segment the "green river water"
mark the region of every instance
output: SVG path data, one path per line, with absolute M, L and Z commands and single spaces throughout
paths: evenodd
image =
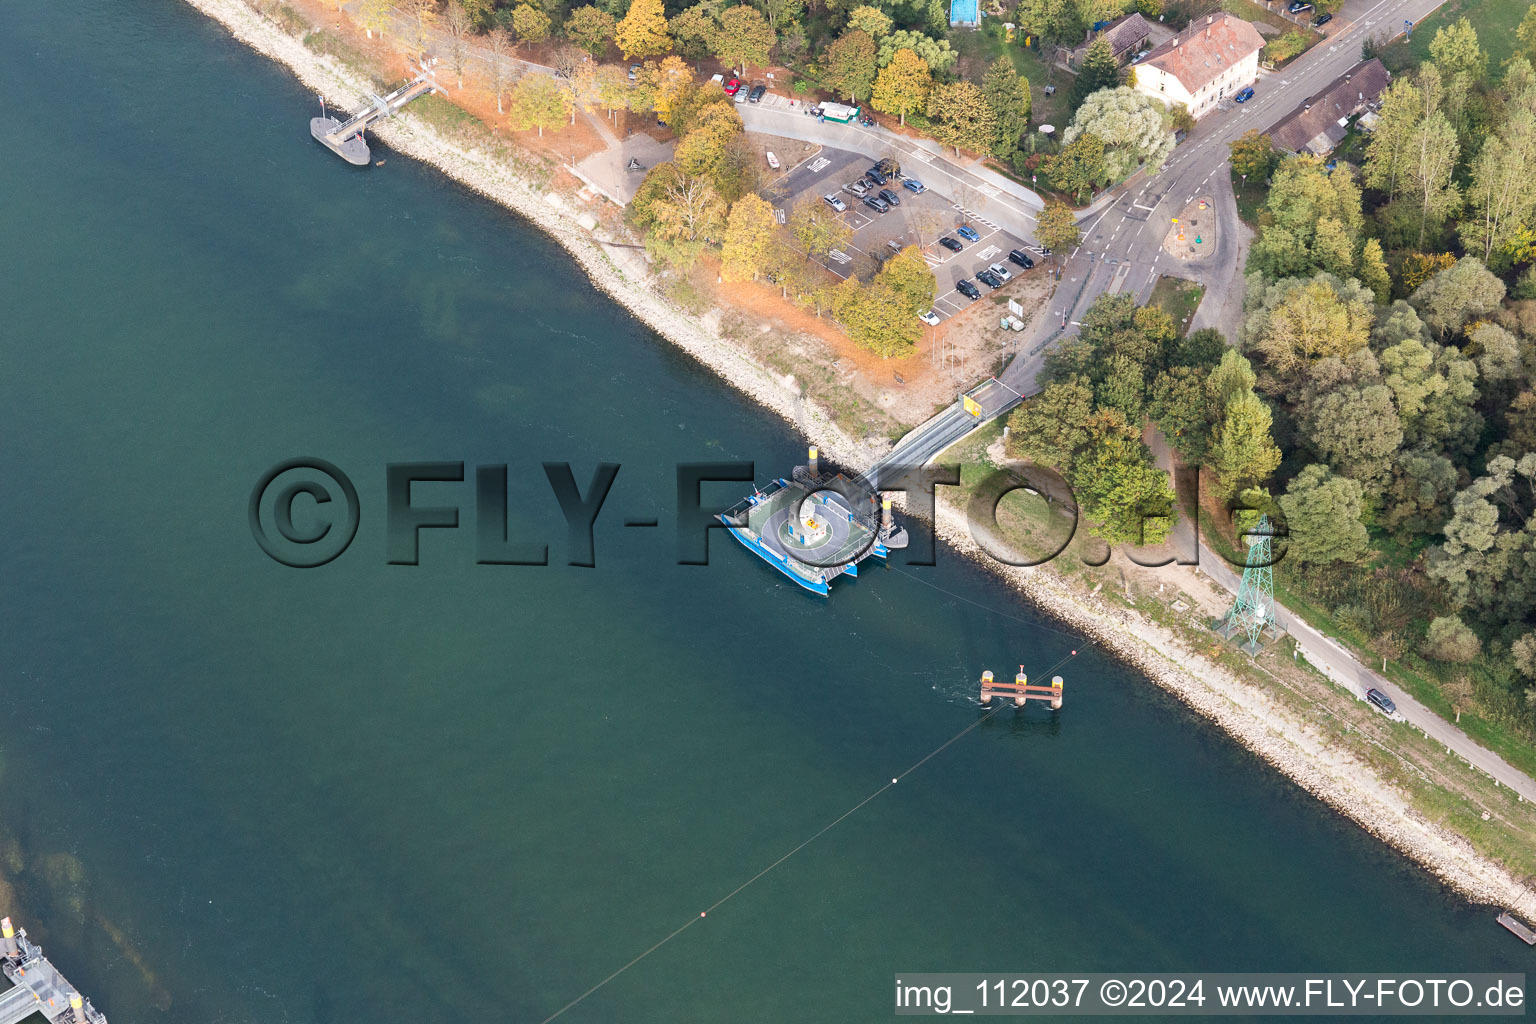
M 820 602 L 717 533 L 708 568 L 675 565 L 675 462 L 755 459 L 760 481 L 789 471 L 805 441 L 663 342 L 592 288 L 566 254 L 534 229 L 403 157 L 356 171 L 308 139 L 313 95 L 177 0 L 9 0 L 0 9 L 0 680 L 0 870 L 14 886 L 16 917 L 115 1022 L 539 1021 L 766 867 L 975 719 L 974 682 L 982 668 L 1048 667 L 1079 643 L 949 550 L 917 578 L 873 567 Z M 1289 783 L 1130 670 L 1090 648 L 1067 666 L 1067 710 L 994 717 L 560 1019 L 575 1022 L 872 1021 L 890 1017 L 892 974 L 920 970 L 1526 970 L 1528 950 L 1444 887 Z M 420 566 L 386 565 L 383 500 L 386 463 L 434 459 L 511 465 L 512 534 L 550 542 L 549 568 L 476 565 L 472 483 L 418 485 L 417 504 L 459 504 L 463 526 L 424 534 Z M 323 569 L 286 569 L 256 548 L 245 515 L 251 486 L 275 462 L 304 454 L 330 459 L 357 481 L 363 520 L 353 547 Z M 567 567 L 564 523 L 539 466 L 569 460 L 583 488 L 597 461 L 623 464 L 597 528 L 597 568 Z M 624 516 L 658 516 L 659 530 L 624 529 Z M 732 501 L 740 486 L 712 484 L 707 499 Z

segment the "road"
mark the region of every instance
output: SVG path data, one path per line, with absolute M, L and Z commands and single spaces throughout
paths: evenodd
M 1095 298 L 1107 290 L 1130 292 L 1144 303 L 1160 275 L 1196 280 L 1207 288 L 1203 306 L 1219 308 L 1243 282 L 1236 237 L 1237 211 L 1226 166 L 1231 142 L 1249 129 L 1268 130 L 1307 98 L 1319 92 L 1360 61 L 1361 46 L 1367 38 L 1386 39 L 1402 33 L 1405 18 L 1417 22 L 1437 8 L 1442 0 L 1347 0 L 1330 25 L 1327 38 L 1290 65 L 1276 72 L 1261 72 L 1253 99 L 1243 104 L 1228 103 L 1202 119 L 1159 172 L 1132 176 L 1080 219 L 1083 242 L 1064 262 L 1061 282 L 1048 316 L 1035 318 L 1021 354 L 1001 375 L 1005 384 L 1026 394 L 1033 393 L 1045 353 L 1058 337 L 1072 334 L 1079 318 Z M 1166 254 L 1161 246 L 1172 222 L 1192 199 L 1204 196 L 1212 197 L 1218 226 L 1216 252 L 1202 260 L 1185 261 Z

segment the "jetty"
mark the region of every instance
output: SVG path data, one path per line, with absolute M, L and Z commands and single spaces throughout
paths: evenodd
M 1529 945 L 1536 945 L 1536 931 L 1517 918 L 1507 910 L 1498 915 L 1497 922 Z
M 44 955 L 42 949 L 28 939 L 24 929 L 15 929 L 9 917 L 0 920 L 0 969 L 14 987 L 0 994 L 0 1024 L 17 1024 L 39 1013 L 52 1024 L 106 1024 L 107 1018 L 72 986 Z
M 429 63 L 425 62 L 419 66 L 419 73 L 410 81 L 387 96 L 370 95 L 371 103 L 360 112 L 344 122 L 324 114 L 310 120 L 312 137 L 353 165 L 367 166 L 372 156 L 364 137 L 367 128 L 379 120 L 392 116 L 407 104 L 418 97 L 436 92 L 438 88 L 432 68 L 438 61 L 434 57 Z
M 1049 685 L 1031 685 L 1021 665 L 1020 670 L 1012 682 L 998 681 L 990 669 L 982 673 L 979 699 L 983 707 L 990 706 L 994 697 L 1006 699 L 1011 698 L 1016 707 L 1022 708 L 1032 699 L 1048 704 L 1052 710 L 1061 710 L 1063 703 L 1064 679 L 1058 675 L 1053 677 Z

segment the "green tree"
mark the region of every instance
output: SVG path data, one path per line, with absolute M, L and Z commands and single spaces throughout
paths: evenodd
M 1004 55 L 998 57 L 988 68 L 983 78 L 982 89 L 984 99 L 996 119 L 996 132 L 992 147 L 992 154 L 1005 159 L 1017 149 L 1021 137 L 1028 128 L 1031 102 L 1027 79 L 1020 76 L 1010 58 Z
M 718 9 L 715 4 L 704 2 L 688 7 L 670 20 L 668 24 L 669 31 L 682 55 L 691 61 L 702 61 L 712 54 L 711 46 L 719 31 L 719 24 L 714 12 Z
M 626 108 L 630 89 L 625 70 L 614 65 L 601 65 L 596 75 L 597 99 L 609 111 L 610 120 L 615 110 Z
M 1102 139 L 1089 131 L 1077 136 L 1057 153 L 1046 157 L 1041 165 L 1054 186 L 1071 195 L 1080 202 L 1086 200 L 1096 186 L 1105 180 L 1107 174 L 1105 162 L 1105 147 Z
M 937 40 L 919 33 L 906 30 L 898 30 L 878 39 L 877 64 L 881 68 L 889 65 L 901 49 L 911 50 L 925 62 L 933 74 L 941 75 L 949 71 L 958 57 L 947 40 Z
M 1423 96 L 1410 76 L 1397 78 L 1383 96 L 1379 119 L 1367 145 L 1363 176 L 1366 185 L 1384 192 L 1390 197 L 1396 198 L 1406 186 L 1413 136 L 1423 116 Z
M 1090 44 L 1078 69 L 1071 94 L 1074 107 L 1081 104 L 1090 95 L 1100 90 L 1117 88 L 1122 84 L 1121 69 L 1109 40 L 1101 35 Z
M 1287 556 L 1305 563 L 1322 564 L 1337 562 L 1356 562 L 1366 553 L 1368 546 L 1367 530 L 1361 521 L 1362 488 L 1359 483 L 1346 477 L 1337 476 L 1326 466 L 1314 464 L 1307 467 L 1291 481 L 1279 504 L 1284 513 L 1288 532 Z
M 1529 570 L 1536 561 L 1536 497 L 1532 484 L 1536 476 L 1536 454 L 1527 453 L 1516 459 L 1501 455 L 1488 460 L 1485 474 L 1457 493 L 1452 503 L 1453 515 L 1443 528 L 1444 542 L 1428 554 L 1428 575 L 1442 584 L 1454 607 L 1468 609 L 1496 622 L 1528 622 L 1536 608 L 1536 575 Z
M 616 28 L 616 22 L 612 15 L 594 6 L 589 5 L 574 9 L 564 23 L 564 31 L 567 38 L 595 57 L 605 52 L 614 39 Z
M 511 90 L 508 106 L 508 120 L 517 131 L 536 127 L 541 138 L 546 128 L 556 128 L 564 124 L 574 107 L 571 92 L 548 75 L 530 73 L 523 76 Z
M 1075 376 L 1049 383 L 1042 392 L 1026 400 L 1010 415 L 1008 453 L 1012 456 L 1055 468 L 1070 476 L 1077 452 L 1086 447 L 1089 441 L 1088 425 L 1093 413 L 1093 391 L 1086 377 Z
M 1307 405 L 1301 418 L 1300 433 L 1305 442 L 1337 471 L 1372 487 L 1379 485 L 1390 476 L 1392 460 L 1402 444 L 1403 432 L 1390 389 L 1383 384 L 1341 386 L 1322 395 Z
M 1481 642 L 1474 632 L 1458 616 L 1442 616 L 1432 620 L 1428 628 L 1423 650 L 1426 655 L 1435 660 L 1457 663 L 1465 663 L 1474 660 L 1480 652 Z M 1457 711 L 1457 721 L 1461 714 Z
M 875 47 L 872 38 L 861 29 L 851 29 L 834 41 L 826 50 L 823 63 L 823 78 L 825 86 L 838 94 L 848 96 L 851 104 L 868 98 L 876 76 Z
M 1077 108 L 1071 124 L 1063 134 L 1063 143 L 1070 144 L 1084 134 L 1092 134 L 1104 142 L 1104 171 L 1111 181 L 1122 180 L 1144 164 L 1150 172 L 1157 170 L 1172 152 L 1175 139 L 1164 123 L 1163 104 L 1150 96 L 1124 86 L 1093 93 Z
M 1069 41 L 1078 38 L 1083 26 L 1079 19 L 1078 12 L 1071 0 L 1021 0 L 1017 10 L 1018 18 L 1027 31 L 1035 33 L 1057 42 Z
M 759 8 L 764 15 L 773 33 L 776 38 L 790 26 L 798 22 L 804 13 L 807 0 L 757 0 Z
M 1487 58 L 1481 48 L 1475 31 L 1467 18 L 1463 17 L 1453 23 L 1439 28 L 1429 46 L 1430 57 L 1444 74 L 1451 75 L 1462 73 L 1468 74 L 1475 80 L 1481 80 L 1485 74 Z
M 530 4 L 517 4 L 512 10 L 512 25 L 519 42 L 534 45 L 545 41 L 550 37 L 551 23 L 549 16 Z
M 1088 426 L 1089 442 L 1075 457 L 1070 482 L 1083 511 L 1095 522 L 1090 532 L 1112 543 L 1155 544 L 1165 541 L 1171 532 L 1174 497 L 1167 474 L 1155 467 L 1138 431 L 1116 409 L 1096 413 Z
M 834 314 L 856 344 L 883 357 L 904 355 L 911 352 L 920 336 L 921 324 L 906 308 L 904 300 L 886 284 L 877 280 L 863 287 L 854 276 L 839 285 L 834 296 Z
M 1057 255 L 1059 259 L 1065 260 L 1067 254 L 1079 244 L 1080 232 L 1074 212 L 1064 203 L 1052 201 L 1046 203 L 1038 218 L 1035 232 L 1037 241 Z
M 1261 270 L 1268 278 L 1301 277 L 1323 270 L 1343 278 L 1353 277 L 1364 223 L 1360 190 L 1345 164 L 1329 173 L 1320 160 L 1310 157 L 1291 157 L 1282 161 L 1274 172 L 1259 229 L 1248 259 L 1248 270 Z
M 743 4 L 726 10 L 720 17 L 720 27 L 712 46 L 716 55 L 729 66 L 739 68 L 744 72 L 751 66 L 765 66 L 769 60 L 769 54 L 776 40 L 773 30 L 762 14 L 755 9 Z
M 892 30 L 893 24 L 892 18 L 880 8 L 869 6 L 861 6 L 853 8 L 848 17 L 848 28 L 864 31 L 872 40 L 882 38 Z
M 1516 35 L 1524 51 L 1524 55 L 1528 60 L 1536 62 L 1536 4 L 1533 4 L 1526 12 L 1516 31 Z
M 1273 168 L 1276 156 L 1271 137 L 1256 130 L 1251 129 L 1230 144 L 1230 161 L 1234 172 L 1242 176 L 1245 182 L 1250 176 L 1257 182 L 1265 181 Z
M 956 149 L 957 153 L 962 148 L 978 152 L 986 152 L 997 135 L 996 117 L 978 86 L 967 82 L 937 85 L 930 94 L 928 114 L 933 121 L 933 132 L 935 139 Z
M 742 281 L 756 278 L 768 264 L 777 223 L 772 206 L 759 196 L 748 194 L 737 200 L 731 208 L 724 235 L 721 256 L 722 277 L 727 281 Z
M 1443 338 L 1460 330 L 1468 321 L 1485 317 L 1498 309 L 1505 295 L 1505 285 L 1475 257 L 1467 256 L 1423 283 L 1410 295 L 1409 300 L 1428 326 Z
M 1373 318 L 1374 296 L 1356 281 L 1345 282 L 1330 274 L 1320 273 L 1309 279 L 1288 278 L 1250 294 L 1250 307 L 1241 336 L 1245 349 L 1262 354 L 1266 368 L 1279 382 L 1295 384 L 1317 359 L 1333 356 L 1341 358 L 1367 346 Z
M 1272 415 L 1269 409 L 1252 391 L 1237 395 L 1227 403 L 1223 417 L 1215 426 L 1210 447 L 1210 458 L 1228 498 L 1243 488 L 1260 484 L 1272 474 L 1281 461 L 1281 454 L 1271 437 Z
M 705 177 L 689 175 L 672 162 L 664 162 L 651 167 L 630 205 L 629 212 L 634 222 L 646 232 L 646 246 L 653 256 L 670 264 L 686 268 L 694 263 L 705 247 L 722 237 L 725 219 L 725 205 Z
M 1206 459 L 1210 440 L 1209 414 L 1211 406 L 1207 399 L 1201 371 L 1189 366 L 1176 366 L 1161 372 L 1153 382 L 1148 410 L 1149 416 L 1170 444 L 1187 464 L 1200 464 Z
M 370 40 L 377 32 L 381 38 L 388 27 L 394 10 L 392 0 L 362 0 L 358 13 L 358 17 Z
M 617 23 L 615 40 L 626 60 L 665 53 L 672 45 L 662 0 L 632 0 L 627 14 Z
M 907 246 L 900 252 L 888 259 L 876 276 L 875 280 L 889 287 L 894 295 L 900 297 L 902 306 L 909 315 L 915 316 L 918 312 L 931 308 L 937 292 L 937 279 L 917 246 Z
M 1364 242 L 1359 262 L 1358 273 L 1360 283 L 1372 291 L 1379 305 L 1386 305 L 1390 300 L 1392 287 L 1381 245 L 1377 239 L 1371 238 Z
M 875 109 L 885 113 L 898 113 L 901 124 L 905 125 L 905 116 L 909 113 L 926 110 L 933 83 L 929 67 L 916 53 L 908 48 L 895 53 L 890 63 L 879 71 L 872 90 L 871 102 Z

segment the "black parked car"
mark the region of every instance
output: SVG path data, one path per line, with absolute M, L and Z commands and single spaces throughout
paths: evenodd
M 1034 265 L 1034 261 L 1028 254 L 1018 249 L 1009 252 L 1008 257 L 1011 262 L 1024 269 L 1031 269 Z
M 868 207 L 882 214 L 886 212 L 890 209 L 889 205 L 882 199 L 876 196 L 863 198 L 863 204 Z
M 959 252 L 963 250 L 963 245 L 952 237 L 946 236 L 939 239 L 938 244 L 953 252 Z
M 758 103 L 766 93 L 766 86 L 763 84 L 758 84 L 751 89 L 748 96 L 748 101 L 752 103 Z
M 1332 20 L 1333 15 L 1330 13 L 1323 13 L 1313 20 L 1312 25 L 1314 27 L 1320 27 Z
M 992 289 L 1000 288 L 1004 282 L 1000 277 L 989 269 L 978 271 L 976 275 L 977 279 L 988 285 Z
M 901 201 L 899 196 L 895 192 L 888 188 L 882 190 L 877 194 L 891 206 L 899 206 Z
M 981 295 L 980 291 L 974 283 L 967 279 L 961 279 L 956 285 L 957 290 L 972 300 L 980 299 Z
M 877 167 L 871 169 L 866 173 L 865 177 L 877 186 L 883 186 L 887 184 L 890 178 Z

